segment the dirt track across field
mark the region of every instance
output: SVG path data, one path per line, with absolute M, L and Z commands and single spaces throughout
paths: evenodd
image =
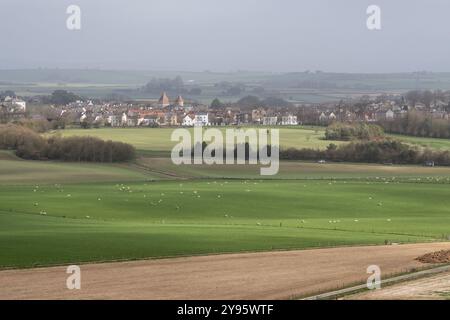
M 378 265 L 385 277 L 410 270 L 414 268 L 433 265 L 420 263 L 415 258 L 430 252 L 450 249 L 450 242 L 440 243 L 336 248 L 258 253 L 231 254 L 165 259 L 130 262 L 81 265 L 81 290 L 68 290 L 66 286 L 66 267 L 57 267 L 20 270 L 0 271 L 0 299 L 287 299 L 332 290 L 355 283 L 364 283 L 369 275 L 366 272 L 368 265 Z

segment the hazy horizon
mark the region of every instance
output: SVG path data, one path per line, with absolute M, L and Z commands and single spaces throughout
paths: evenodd
M 222 74 L 245 73 L 277 74 L 304 73 L 308 72 L 312 74 L 319 72 L 321 73 L 334 74 L 360 74 L 377 75 L 400 74 L 431 73 L 429 74 L 445 74 L 450 73 L 450 70 L 435 71 L 429 70 L 418 70 L 396 71 L 391 72 L 387 71 L 360 72 L 342 71 L 314 70 L 296 70 L 284 71 L 262 70 L 243 70 L 245 69 L 223 71 L 219 70 L 204 70 L 160 69 L 134 68 L 106 68 L 84 67 L 42 67 L 26 67 L 22 68 L 0 68 L 0 71 L 37 71 L 41 70 L 54 71 L 68 71 L 72 70 L 81 71 L 102 71 L 106 72 L 110 71 L 115 72 L 155 72 L 175 74 L 176 73 L 203 73 Z
M 391 72 L 387 71 L 383 72 L 361 72 L 339 71 L 317 70 L 296 70 L 284 71 L 262 70 L 229 70 L 225 71 L 217 70 L 187 70 L 165 69 L 127 68 L 106 68 L 84 67 L 75 68 L 57 67 L 26 67 L 22 68 L 0 68 L 0 71 L 40 71 L 38 70 L 47 71 L 98 71 L 109 72 L 107 71 L 116 72 L 142 72 L 144 73 L 153 72 L 157 75 L 166 73 L 175 76 L 179 73 L 181 74 L 186 73 L 201 73 L 222 74 L 245 73 L 254 73 L 279 75 L 286 74 L 297 74 L 308 72 L 312 74 L 319 72 L 327 74 L 359 74 L 376 75 L 415 74 L 419 73 L 440 74 L 446 74 L 450 73 L 450 68 L 447 70 L 438 71 L 424 70 L 417 70 L 397 71 Z
M 443 0 L 399 0 L 394 2 L 387 0 L 318 0 L 314 1 L 294 0 L 229 0 L 225 1 L 197 0 L 178 1 L 174 0 L 136 0 L 131 3 L 121 0 L 63 0 L 59 1 L 43 0 L 30 3 L 26 0 L 3 0 L 0 7 L 6 14 L 2 17 L 3 25 L 0 31 L 3 41 L 0 53 L 0 69 L 71 69 L 128 70 L 197 72 L 208 71 L 220 73 L 242 71 L 283 73 L 321 70 L 336 73 L 407 73 L 421 71 L 450 72 L 450 44 L 448 40 L 450 2 Z M 366 8 L 373 3 L 381 7 L 381 30 L 371 31 L 366 28 Z M 71 31 L 66 28 L 67 7 L 73 4 L 81 7 L 81 30 Z

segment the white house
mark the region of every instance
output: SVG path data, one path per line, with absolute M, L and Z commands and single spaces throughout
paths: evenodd
M 268 126 L 273 126 L 277 125 L 278 119 L 278 117 L 274 116 L 270 116 L 272 117 L 263 117 L 263 125 Z
M 20 99 L 13 99 L 12 101 L 12 105 L 17 108 L 20 110 L 18 111 L 25 112 L 26 110 L 26 102 Z
M 297 116 L 289 115 L 287 116 L 283 116 L 282 119 L 281 124 L 284 125 L 298 125 Z
M 103 117 L 101 115 L 97 115 L 94 120 L 95 123 L 99 123 L 103 121 Z
M 194 126 L 194 120 L 190 115 L 187 115 L 183 118 L 182 122 L 182 126 Z
M 209 121 L 208 114 L 206 113 L 198 113 L 200 114 L 196 114 L 194 120 L 194 126 L 207 126 L 209 125 Z
M 331 121 L 336 119 L 337 118 L 335 114 L 332 112 L 331 112 L 328 117 L 329 120 Z
M 392 120 L 394 119 L 394 115 L 395 115 L 393 111 L 390 109 L 386 112 L 386 120 Z
M 121 122 L 122 126 L 128 125 L 127 124 L 127 122 L 128 118 L 126 114 L 127 113 L 123 113 L 121 118 Z
M 87 116 L 84 112 L 80 118 L 80 122 L 84 122 L 87 118 Z

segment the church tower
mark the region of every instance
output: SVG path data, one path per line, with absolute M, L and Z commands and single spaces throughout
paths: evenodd
M 182 107 L 184 107 L 184 102 L 183 98 L 179 95 L 176 100 L 175 102 L 175 106 Z
M 169 106 L 170 105 L 170 101 L 166 93 L 167 92 L 163 92 L 159 100 L 158 105 L 159 107 L 164 108 Z

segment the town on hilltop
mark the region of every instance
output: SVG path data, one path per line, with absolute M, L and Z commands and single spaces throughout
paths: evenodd
M 437 91 L 413 91 L 400 95 L 362 96 L 340 101 L 314 104 L 294 104 L 279 98 L 262 100 L 253 96 L 247 96 L 234 103 L 224 103 L 216 99 L 209 105 L 191 101 L 185 101 L 181 95 L 172 100 L 165 91 L 157 101 L 124 101 L 84 99 L 66 91 L 58 90 L 46 98 L 39 97 L 19 98 L 12 92 L 0 94 L 0 122 L 16 121 L 25 118 L 36 120 L 46 120 L 54 124 L 55 128 L 68 126 L 79 126 L 83 128 L 98 127 L 173 127 L 251 125 L 276 126 L 317 125 L 327 125 L 335 121 L 348 122 L 387 122 L 402 119 L 413 113 L 427 118 L 448 121 L 450 116 L 450 95 Z M 27 108 L 27 102 L 31 105 L 37 105 L 40 107 Z

